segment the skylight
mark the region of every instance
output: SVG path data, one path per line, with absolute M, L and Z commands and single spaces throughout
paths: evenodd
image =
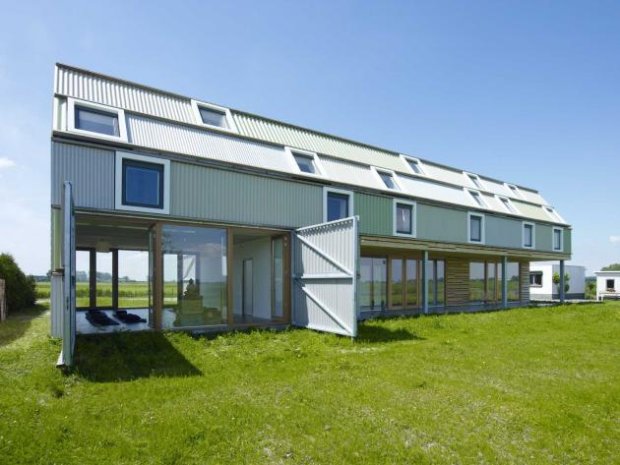
M 470 190 L 468 190 L 469 193 L 472 198 L 479 207 L 485 208 L 487 206 L 486 205 L 479 192 Z

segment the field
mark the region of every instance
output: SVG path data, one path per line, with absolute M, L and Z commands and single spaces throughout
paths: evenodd
M 357 341 L 307 330 L 259 331 L 226 334 L 209 339 L 178 333 L 140 333 L 78 337 L 76 370 L 65 375 L 54 367 L 61 343 L 47 337 L 49 314 L 43 306 L 15 316 L 0 325 L 0 463 L 31 463 L 279 464 L 619 464 L 620 420 L 620 303 L 610 303 L 522 309 L 499 312 L 368 321 L 361 325 Z

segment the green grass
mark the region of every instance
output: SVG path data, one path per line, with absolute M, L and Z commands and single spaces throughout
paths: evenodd
M 39 307 L 0 325 L 0 463 L 94 463 L 371 464 L 617 464 L 620 435 L 620 303 L 611 303 L 378 321 L 362 324 L 358 341 L 304 330 L 238 332 L 207 339 L 180 333 L 143 333 L 78 338 L 78 369 L 65 376 L 54 367 L 61 343 L 47 337 L 49 314 Z

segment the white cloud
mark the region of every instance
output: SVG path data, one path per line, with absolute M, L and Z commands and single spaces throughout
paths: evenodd
M 620 244 L 620 235 L 612 235 L 609 237 L 609 241 L 613 244 Z
M 15 162 L 9 159 L 4 157 L 0 157 L 0 169 L 10 168 L 14 166 L 15 166 Z

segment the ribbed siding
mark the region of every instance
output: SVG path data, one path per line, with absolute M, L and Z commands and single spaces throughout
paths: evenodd
M 69 180 L 73 183 L 75 203 L 76 207 L 83 207 L 103 209 L 114 209 L 114 169 L 115 157 L 113 151 L 53 142 L 52 147 L 51 196 L 53 205 L 59 205 L 61 201 L 62 183 Z
M 516 248 L 522 248 L 522 222 L 518 220 L 514 220 L 500 217 L 495 217 L 491 215 L 486 215 L 485 220 L 485 244 L 489 246 Z
M 294 227 L 316 224 L 322 221 L 322 187 L 246 174 L 181 163 L 173 162 L 171 166 L 171 216 L 175 216 L 256 225 Z
M 530 298 L 530 281 L 529 272 L 530 266 L 529 262 L 520 262 L 519 266 L 520 286 L 520 300 L 523 305 L 529 304 Z
M 426 205 L 418 203 L 417 222 L 417 238 L 436 241 L 456 242 L 467 243 L 467 212 L 463 211 Z
M 53 272 L 51 277 L 50 300 L 50 307 L 51 329 L 50 333 L 52 337 L 62 337 L 63 323 L 63 277 L 60 273 Z
M 356 194 L 354 202 L 355 214 L 360 217 L 360 221 L 359 226 L 361 234 L 376 235 L 392 235 L 393 231 L 393 200 L 389 198 L 363 194 Z
M 292 172 L 293 162 L 288 154 L 281 148 L 232 136 L 146 118 L 130 114 L 127 119 L 131 140 L 134 144 L 160 150 L 179 153 L 226 162 L 284 172 Z
M 56 84 L 55 93 L 67 96 L 133 111 L 144 113 L 182 122 L 195 122 L 191 106 L 191 100 L 173 96 L 168 94 L 145 89 L 141 87 L 72 69 L 61 67 L 56 67 Z
M 469 304 L 469 260 L 458 258 L 450 257 L 446 259 L 446 274 L 446 303 L 448 306 Z
M 297 235 L 313 245 L 315 250 L 299 239 L 295 239 L 294 262 L 295 281 L 294 288 L 294 325 L 352 336 L 356 336 L 356 300 L 354 295 L 357 257 L 355 219 L 349 219 L 335 223 L 330 223 L 298 231 Z M 342 324 L 337 322 L 309 296 L 307 292 L 324 305 Z M 332 261 L 341 265 L 344 269 L 335 266 Z

